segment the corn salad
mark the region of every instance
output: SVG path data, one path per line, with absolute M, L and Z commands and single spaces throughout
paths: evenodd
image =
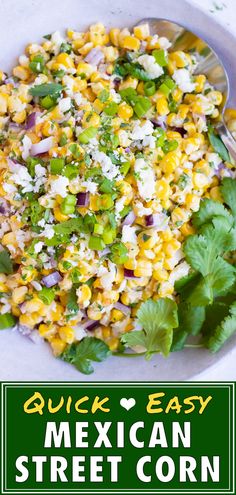
M 198 210 L 201 198 L 221 199 L 219 185 L 221 178 L 236 175 L 232 164 L 223 160 L 209 142 L 208 127 L 219 119 L 222 94 L 209 84 L 204 74 L 194 75 L 198 59 L 195 54 L 172 50 L 167 38 L 150 35 L 148 25 L 137 25 L 133 30 L 113 28 L 108 33 L 102 23 L 91 26 L 87 32 L 77 32 L 69 29 L 65 37 L 58 32 L 45 36 L 42 44 L 29 44 L 10 77 L 0 71 L 0 211 L 1 253 L 7 267 L 0 270 L 0 327 L 11 327 L 16 321 L 21 332 L 37 335 L 49 342 L 55 356 L 60 356 L 70 344 L 81 341 L 88 334 L 104 341 L 112 352 L 118 350 L 121 335 L 137 328 L 136 313 L 142 302 L 150 298 L 157 300 L 164 297 L 175 299 L 174 283 L 190 271 L 182 250 L 183 241 L 195 231 L 191 224 L 191 215 Z M 236 133 L 236 112 L 228 109 L 227 117 L 231 131 Z

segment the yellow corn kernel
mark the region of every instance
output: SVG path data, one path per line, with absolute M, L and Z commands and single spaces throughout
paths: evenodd
M 73 328 L 69 326 L 64 326 L 60 327 L 58 332 L 60 337 L 62 341 L 68 343 L 66 344 L 70 344 L 74 341 L 75 337 Z
M 50 314 L 50 319 L 54 322 L 60 321 L 64 313 L 64 309 L 63 306 L 58 303 L 57 302 L 54 308 L 53 306 L 53 309 Z
M 184 127 L 184 128 L 187 132 L 190 137 L 194 136 L 194 135 L 196 132 L 196 127 L 194 123 L 192 122 L 186 122 L 183 127 Z
M 93 46 L 94 46 L 92 42 L 88 42 L 86 43 L 80 48 L 78 50 L 79 53 L 84 56 L 86 55 L 92 50 Z
M 186 209 L 178 207 L 176 207 L 172 212 L 171 216 L 172 220 L 173 223 L 177 224 L 181 223 L 180 224 L 187 222 L 185 221 L 188 221 L 190 214 Z
M 96 97 L 91 88 L 86 88 L 83 92 L 83 96 L 89 100 L 91 102 L 93 102 L 94 101 Z
M 125 268 L 129 270 L 135 270 L 137 266 L 137 260 L 134 258 L 130 257 L 125 261 L 124 265 L 124 269 Z
M 186 237 L 190 235 L 193 235 L 195 233 L 195 229 L 194 228 L 190 223 L 187 222 L 183 224 L 180 229 L 182 234 L 183 234 L 184 237 Z
M 88 127 L 92 126 L 94 127 L 98 127 L 100 123 L 100 118 L 98 114 L 94 112 L 85 112 L 83 117 L 82 122 L 83 127 Z
M 109 348 L 112 352 L 116 350 L 117 350 L 118 346 L 119 346 L 119 342 L 120 342 L 118 337 L 113 337 L 109 340 L 108 344 Z
M 40 314 L 36 312 L 34 312 L 30 314 L 21 314 L 19 317 L 19 321 L 20 325 L 23 325 L 33 328 L 42 320 L 42 316 L 38 315 Z
M 110 318 L 112 322 L 116 322 L 122 320 L 124 316 L 124 313 L 123 315 L 122 311 L 116 309 L 112 309 L 111 313 Z
M 4 93 L 0 94 L 0 114 L 2 115 L 6 113 L 7 113 L 7 107 L 8 99 L 8 95 Z
M 84 62 L 80 62 L 77 66 L 78 67 L 76 69 L 78 77 L 81 74 L 85 74 L 88 79 L 92 74 L 94 71 L 94 67 L 88 63 Z
M 138 51 L 140 47 L 140 40 L 137 38 L 130 35 L 126 36 L 125 36 L 122 43 L 122 47 L 128 50 Z
M 182 51 L 176 51 L 169 54 L 169 59 L 174 62 L 177 68 L 182 68 L 186 67 L 187 64 L 188 66 L 189 60 L 186 53 Z
M 129 305 L 131 301 L 130 300 L 129 294 L 125 292 L 123 292 L 121 296 L 121 301 L 123 304 L 128 306 Z
M 62 222 L 68 220 L 69 216 L 62 213 L 59 207 L 58 206 L 53 209 L 53 210 L 55 218 L 58 222 Z
M 99 114 L 103 111 L 104 107 L 104 103 L 102 103 L 97 97 L 93 103 L 93 107 L 95 111 Z
M 78 290 L 77 289 L 78 303 L 81 304 L 87 303 L 87 305 L 88 305 L 92 295 L 90 287 L 86 284 L 83 284 L 85 285 L 80 286 Z
M 119 90 L 121 90 L 126 89 L 131 87 L 132 88 L 136 89 L 139 83 L 137 78 L 134 78 L 130 76 L 122 82 L 120 83 Z
M 86 79 L 80 79 L 79 77 L 74 79 L 74 91 L 78 92 L 79 91 L 84 91 L 87 87 L 87 83 Z
M 159 288 L 158 293 L 160 297 L 166 297 L 172 295 L 174 291 L 174 287 L 168 282 L 167 281 L 162 283 L 161 283 Z
M 188 105 L 182 104 L 180 104 L 179 107 L 178 112 L 178 116 L 182 119 L 186 119 L 187 116 L 190 109 Z
M 8 289 L 7 285 L 0 281 L 0 292 L 4 293 L 9 291 L 8 290 Z
M 165 178 L 163 178 L 161 179 L 156 181 L 156 187 L 155 185 L 156 193 L 157 197 L 162 200 L 168 200 L 170 196 L 171 192 L 171 188 L 170 188 L 169 184 Z
M 167 100 L 165 96 L 161 96 L 161 97 L 157 99 L 156 105 L 156 109 L 159 115 L 163 116 L 168 114 L 169 112 L 169 108 Z
M 57 55 L 56 60 L 55 58 L 54 68 L 58 68 L 62 66 L 68 69 L 74 68 L 74 62 L 72 58 L 69 54 L 65 53 L 59 53 L 61 54 Z
M 156 243 L 156 239 L 154 235 L 152 235 L 152 231 L 147 230 L 142 232 L 138 235 L 138 245 L 146 250 L 152 249 L 155 245 Z
M 13 75 L 21 80 L 25 81 L 26 80 L 29 78 L 29 70 L 25 67 L 19 66 L 15 66 L 17 67 L 13 68 Z
M 62 354 L 62 353 L 65 349 L 66 345 L 66 342 L 65 342 L 58 337 L 55 337 L 50 340 L 50 344 L 52 348 L 54 356 L 58 356 Z
M 26 112 L 27 111 L 23 110 L 22 111 L 15 114 L 12 118 L 12 120 L 18 124 L 20 124 L 24 122 L 26 118 Z
M 150 35 L 150 33 L 149 24 L 147 23 L 144 24 L 133 27 L 135 28 L 133 29 L 135 37 L 139 39 L 140 40 L 146 40 Z
M 172 94 L 173 98 L 174 101 L 178 103 L 182 100 L 183 94 L 183 92 L 179 89 L 181 88 L 175 88 Z
M 12 300 L 15 304 L 19 304 L 23 302 L 25 299 L 25 295 L 27 294 L 28 290 L 29 289 L 25 286 L 20 286 L 22 287 L 15 288 L 12 293 Z
M 119 41 L 120 29 L 116 28 L 112 28 L 114 29 L 111 29 L 109 34 L 111 42 L 114 46 L 118 47 L 119 45 Z
M 213 200 L 223 203 L 223 199 L 221 194 L 220 189 L 218 186 L 214 186 L 216 187 L 211 188 L 210 192 L 210 196 Z
M 92 319 L 93 320 L 98 321 L 102 318 L 102 314 L 100 310 L 98 308 L 92 307 L 90 306 L 87 311 L 88 318 Z
M 44 324 L 40 324 L 38 330 L 40 335 L 45 339 L 47 339 L 51 337 L 56 334 L 56 326 L 51 324 L 48 325 Z
M 223 97 L 222 93 L 220 91 L 212 90 L 207 94 L 207 98 L 215 105 L 218 106 L 222 103 Z
M 5 234 L 4 235 L 1 240 L 1 243 L 5 246 L 10 244 L 15 245 L 16 245 L 16 239 L 15 234 L 14 232 L 10 232 Z
M 134 192 L 132 186 L 126 181 L 122 181 L 119 186 L 119 189 L 123 197 L 124 195 L 125 197 L 124 204 L 125 206 L 129 205 L 133 198 L 134 194 Z
M 193 184 L 195 188 L 200 189 L 205 188 L 209 183 L 209 179 L 204 174 L 200 173 L 195 173 L 194 171 L 192 178 Z
M 118 115 L 121 119 L 125 120 L 129 120 L 132 116 L 133 115 L 133 111 L 132 107 L 125 102 L 122 102 L 119 106 L 118 111 Z
M 138 277 L 148 277 L 152 276 L 152 264 L 150 261 L 140 258 L 136 261 L 138 261 L 137 267 L 134 271 L 134 275 Z
M 180 165 L 181 152 L 178 150 L 174 150 L 176 151 L 171 151 L 167 153 L 161 161 L 160 164 L 160 166 L 164 173 L 168 176 Z
M 203 89 L 204 85 L 206 81 L 206 76 L 201 74 L 196 76 L 194 81 L 195 83 L 195 90 L 197 93 L 201 93 Z
M 36 297 L 34 297 L 30 300 L 25 302 L 24 308 L 26 312 L 26 313 L 30 313 L 41 312 L 45 307 L 43 301 Z
M 114 47 L 110 46 L 106 47 L 103 48 L 103 49 L 106 61 L 109 62 L 113 62 L 118 58 L 119 54 L 118 49 Z
M 200 202 L 200 197 L 195 194 L 189 193 L 186 196 L 185 201 L 186 207 L 189 208 L 194 211 L 198 211 Z
M 181 247 L 181 243 L 176 239 L 172 239 L 168 242 L 164 242 L 163 245 L 163 252 L 169 257 L 173 256 L 174 253 Z
M 153 272 L 153 277 L 156 281 L 161 282 L 168 280 L 169 275 L 166 269 L 161 268 L 159 269 L 154 269 Z

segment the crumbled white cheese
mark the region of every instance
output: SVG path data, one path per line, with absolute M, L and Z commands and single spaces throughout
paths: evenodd
M 172 76 L 178 87 L 185 93 L 189 93 L 194 92 L 196 84 L 192 82 L 190 73 L 187 69 L 183 68 L 182 69 L 178 69 L 174 71 L 173 76 Z
M 139 193 L 142 198 L 146 200 L 150 200 L 154 196 L 155 192 L 155 177 L 154 172 L 151 166 L 147 163 L 145 161 L 143 158 L 139 158 L 137 159 L 136 159 L 134 167 Z
M 100 163 L 104 176 L 110 180 L 117 178 L 118 180 L 118 176 L 120 176 L 118 167 L 112 163 L 111 159 L 103 152 L 98 151 L 94 151 L 92 155 L 94 161 Z
M 104 274 L 100 277 L 100 282 L 103 288 L 108 291 L 111 291 L 112 289 L 113 282 L 115 281 L 116 273 L 116 265 L 111 262 L 109 262 L 108 267 L 108 271 L 106 268 L 106 273 L 102 273 Z
M 138 57 L 137 61 L 145 70 L 148 74 L 151 79 L 154 79 L 159 77 L 164 73 L 163 69 L 156 61 L 154 56 L 145 54 Z
M 51 184 L 51 191 L 52 195 L 59 195 L 62 197 L 66 197 L 67 195 L 67 188 L 69 184 L 69 182 L 68 178 L 63 176 L 59 176 L 58 178 L 54 180 Z
M 70 110 L 71 106 L 71 98 L 69 97 L 64 97 L 66 98 L 62 98 L 59 102 L 58 107 L 59 105 L 59 110 L 63 113 L 64 113 Z
M 212 165 L 213 169 L 217 169 L 218 167 L 222 162 L 222 160 L 218 153 L 207 153 L 206 155 L 206 159 L 209 164 Z
M 80 184 L 87 189 L 85 190 L 89 192 L 92 194 L 95 194 L 97 190 L 98 186 L 98 184 L 89 180 L 87 181 L 85 181 Z
M 122 242 L 125 243 L 131 243 L 136 244 L 137 242 L 136 229 L 137 228 L 132 226 L 126 225 L 124 225 L 122 229 Z
M 79 107 L 81 105 L 82 101 L 82 96 L 80 92 L 75 92 L 77 93 L 74 93 L 73 97 L 77 106 Z
M 155 149 L 156 145 L 156 138 L 153 136 L 145 136 L 145 137 L 142 142 L 143 147 L 149 147 L 151 149 Z
M 37 255 L 40 251 L 41 252 L 42 249 L 44 244 L 42 244 L 44 243 L 40 241 L 38 242 L 34 245 L 34 250 Z
M 116 201 L 115 206 L 115 216 L 117 220 L 120 216 L 121 211 L 124 209 L 126 199 L 124 195 L 123 197 L 120 198 Z
M 33 191 L 32 177 L 31 176 L 28 171 L 26 167 L 18 164 L 16 164 L 15 167 L 15 172 L 12 176 L 11 178 L 14 183 L 22 187 L 22 192 L 24 193 Z
M 114 101 L 116 103 L 120 103 L 121 101 L 121 97 L 112 87 L 110 90 L 110 96 L 113 102 Z
M 163 37 L 159 37 L 158 39 L 158 43 L 161 49 L 167 50 L 171 47 L 172 43 L 167 39 L 169 38 Z
M 1 224 L 0 231 L 0 237 L 2 240 L 3 235 L 10 230 L 10 229 L 9 225 L 7 221 L 3 221 Z
M 54 233 L 54 228 L 49 224 L 45 224 L 44 229 L 41 233 L 40 236 L 46 237 L 46 238 L 50 239 L 54 237 L 55 231 Z
M 140 125 L 140 122 L 136 122 L 134 125 L 133 130 L 131 134 L 131 138 L 134 140 L 141 140 L 145 138 L 146 136 L 150 136 L 153 132 L 154 131 L 154 127 L 151 121 L 147 120 L 143 125 Z
M 22 156 L 23 160 L 25 160 L 29 157 L 31 146 L 32 148 L 32 142 L 30 138 L 26 135 L 25 135 L 22 140 Z
M 152 210 L 151 208 L 147 208 L 143 206 L 143 204 L 139 201 L 138 200 L 135 204 L 135 212 L 139 218 L 140 217 L 141 217 L 152 214 Z

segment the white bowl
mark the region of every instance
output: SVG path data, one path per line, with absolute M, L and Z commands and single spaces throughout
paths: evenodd
M 68 0 L 63 2 L 58 0 L 0 0 L 0 39 L 1 43 L 0 58 L 0 69 L 9 70 L 23 51 L 27 43 L 40 40 L 41 36 L 59 29 L 63 31 L 67 27 L 78 29 L 85 28 L 90 24 L 101 21 L 108 26 L 131 26 L 144 17 L 154 17 L 167 18 L 184 25 L 204 38 L 213 46 L 221 57 L 230 75 L 231 87 L 236 87 L 236 77 L 235 38 L 229 32 L 207 15 L 189 3 L 184 0 L 150 0 L 146 2 L 142 0 L 118 0 L 114 2 L 107 0 Z M 235 339 L 225 345 L 221 352 L 212 356 L 207 350 L 189 349 L 171 355 L 167 360 L 157 355 L 149 363 L 140 357 L 130 359 L 122 358 L 110 358 L 105 362 L 95 366 L 96 370 L 94 374 L 87 377 L 76 371 L 73 367 L 53 358 L 49 347 L 44 343 L 36 345 L 16 332 L 8 330 L 0 332 L 0 380 L 26 380 L 85 381 L 122 380 L 127 381 L 186 380 L 214 365 L 233 350 Z M 236 97 L 231 96 L 231 103 L 236 105 Z

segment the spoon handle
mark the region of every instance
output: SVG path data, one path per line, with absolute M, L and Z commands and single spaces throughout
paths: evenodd
M 235 163 L 236 161 L 236 142 L 229 131 L 228 131 L 227 127 L 224 122 L 222 122 L 217 126 L 217 130 L 222 140 L 229 152 Z

